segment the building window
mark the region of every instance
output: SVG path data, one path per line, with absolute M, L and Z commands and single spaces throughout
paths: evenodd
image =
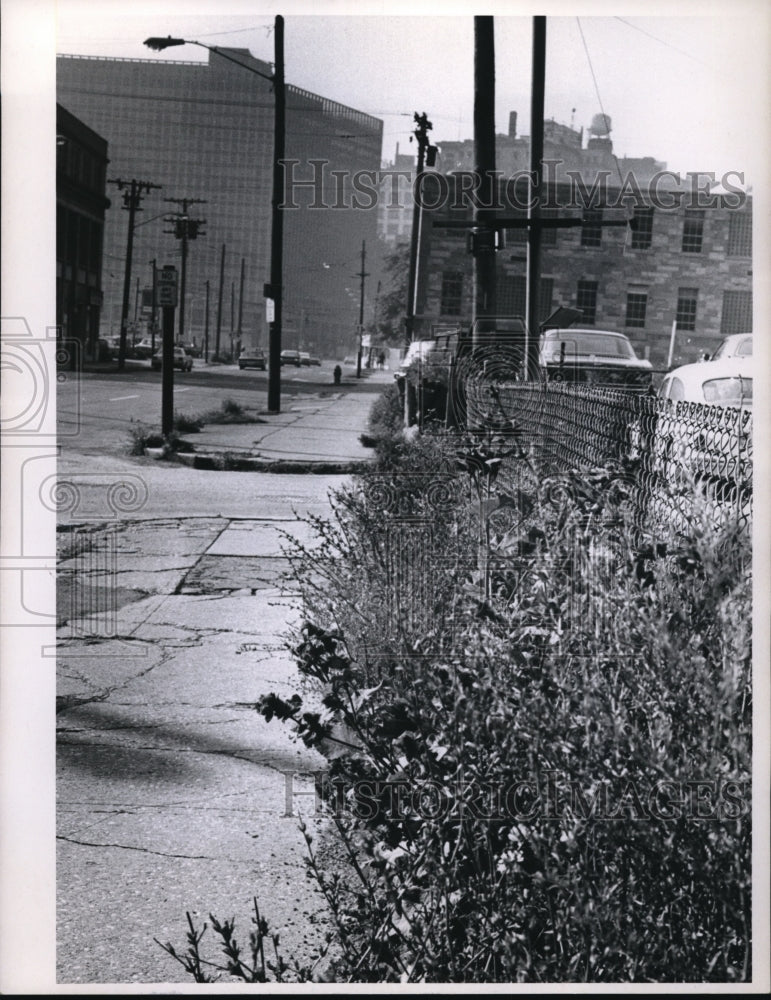
M 702 250 L 704 221 L 704 209 L 685 209 L 682 244 L 682 252 L 691 253 L 700 253 Z
M 526 280 L 524 276 L 502 276 L 498 282 L 497 307 L 500 314 L 504 316 L 517 316 L 526 318 Z M 540 278 L 538 314 L 541 321 L 545 320 L 552 311 L 553 291 L 554 279 L 549 277 Z
M 582 322 L 588 325 L 594 325 L 596 316 L 597 296 L 598 283 L 595 281 L 585 281 L 579 281 L 577 287 L 576 308 L 582 310 Z
M 752 217 L 751 212 L 733 212 L 730 217 L 729 222 L 728 255 L 733 256 L 752 256 Z
M 501 315 L 508 316 L 520 316 L 524 318 L 526 314 L 526 281 L 524 276 L 513 276 L 507 275 L 498 281 L 497 296 L 497 308 Z
M 748 332 L 752 331 L 752 318 L 753 300 L 751 291 L 724 291 L 721 324 L 721 334 L 728 334 Z
M 444 272 L 442 276 L 442 282 L 440 314 L 450 316 L 457 316 L 461 314 L 462 308 L 463 286 L 463 276 L 462 272 L 454 272 Z
M 635 209 L 633 220 L 631 247 L 634 250 L 645 250 L 650 249 L 652 242 L 653 216 L 654 207 L 644 207 Z
M 626 327 L 641 328 L 645 327 L 647 304 L 647 292 L 627 292 L 626 313 L 626 318 L 625 323 Z
M 694 288 L 679 288 L 676 313 L 676 322 L 679 330 L 683 330 L 692 331 L 696 329 L 696 320 L 698 289 Z
M 586 209 L 583 213 L 583 220 L 581 234 L 581 245 L 588 247 L 600 247 L 602 242 L 602 229 L 601 225 L 603 214 L 601 209 Z

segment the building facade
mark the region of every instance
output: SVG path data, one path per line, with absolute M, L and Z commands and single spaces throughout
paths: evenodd
M 752 330 L 752 197 L 744 192 L 710 193 L 703 178 L 676 182 L 661 163 L 651 158 L 614 161 L 609 137 L 590 132 L 588 147 L 581 153 L 581 136 L 562 125 L 558 142 L 545 143 L 545 158 L 551 158 L 541 212 L 546 219 L 573 219 L 573 227 L 543 229 L 539 311 L 542 321 L 559 305 L 581 309 L 580 325 L 617 330 L 629 336 L 639 354 L 660 368 L 666 365 L 675 322 L 673 364 L 693 361 L 713 350 L 723 335 Z M 452 167 L 448 173 L 427 178 L 421 236 L 418 292 L 421 336 L 433 328 L 469 324 L 473 313 L 473 259 L 466 244 L 474 216 L 468 144 L 442 144 L 442 164 Z M 507 228 L 505 246 L 496 252 L 496 313 L 525 317 L 527 228 Z M 527 219 L 527 158 L 519 149 L 519 140 L 507 141 L 496 165 L 502 174 L 496 208 L 500 218 Z M 633 216 L 634 226 L 624 224 Z
M 188 249 L 185 340 L 203 341 L 208 297 L 210 351 L 219 326 L 221 354 L 241 344 L 265 347 L 267 334 L 263 286 L 270 278 L 270 257 L 274 103 L 270 80 L 271 67 L 242 49 L 223 49 L 244 68 L 210 51 L 208 62 L 61 56 L 57 60 L 58 98 L 109 140 L 112 179 L 143 180 L 162 186 L 147 193 L 135 221 L 131 320 L 142 298 L 136 293 L 151 286 L 152 263 L 180 265 L 180 246 L 170 231 L 180 204 L 170 199 L 192 199 L 189 217 L 206 220 Z M 284 213 L 284 346 L 328 353 L 353 330 L 358 319 L 355 303 L 347 292 L 363 240 L 376 240 L 377 210 L 353 210 L 348 197 L 340 198 L 340 188 L 355 171 L 379 169 L 383 122 L 361 112 L 289 85 L 286 116 L 286 209 Z M 118 334 L 127 239 L 127 212 L 111 211 L 106 220 L 103 329 Z M 243 260 L 244 294 L 239 298 Z
M 57 194 L 56 243 L 56 320 L 60 339 L 77 343 L 82 357 L 93 359 L 98 356 L 99 320 L 102 303 L 102 263 L 105 214 L 111 202 L 106 198 L 107 142 L 64 107 L 57 103 L 57 149 L 56 172 Z

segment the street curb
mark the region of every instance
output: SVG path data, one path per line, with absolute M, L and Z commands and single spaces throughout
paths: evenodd
M 283 459 L 272 460 L 238 455 L 231 453 L 197 453 L 187 452 L 169 453 L 160 448 L 145 448 L 145 456 L 160 460 L 164 459 L 196 469 L 211 471 L 259 472 L 281 474 L 349 475 L 365 473 L 373 467 L 370 459 L 338 461 Z

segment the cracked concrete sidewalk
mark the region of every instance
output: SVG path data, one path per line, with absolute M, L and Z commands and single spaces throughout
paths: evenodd
M 288 961 L 314 962 L 330 919 L 320 894 L 306 873 L 306 846 L 298 824 L 301 813 L 314 834 L 318 824 L 313 774 L 325 770 L 326 761 L 297 742 L 280 722 L 266 723 L 251 706 L 265 693 L 302 694 L 300 678 L 287 647 L 287 634 L 299 621 L 299 599 L 285 551 L 287 536 L 307 546 L 314 541 L 304 515 L 329 512 L 326 478 L 236 474 L 251 498 L 245 505 L 231 475 L 167 467 L 140 459 L 148 474 L 148 487 L 190 512 L 184 516 L 163 513 L 163 499 L 126 520 L 93 517 L 59 532 L 57 690 L 57 981 L 63 984 L 191 984 L 192 980 L 154 939 L 185 949 L 186 912 L 202 927 L 212 913 L 220 919 L 236 917 L 236 938 L 248 943 L 255 896 Z M 272 448 L 305 457 L 328 438 L 325 454 L 355 458 L 373 396 L 361 395 L 355 408 L 338 399 L 319 409 L 318 401 L 273 423 Z M 222 957 L 210 927 L 204 940 L 209 959 Z M 95 488 L 88 472 L 81 485 L 84 508 Z M 227 499 L 217 500 L 217 482 L 229 483 Z M 241 505 L 254 509 L 254 516 L 242 516 Z M 81 464 L 69 454 L 67 469 Z M 106 456 L 96 464 L 113 470 Z
M 297 595 L 276 581 L 288 569 L 283 547 L 285 533 L 309 542 L 307 525 L 296 520 L 191 519 L 126 522 L 113 531 L 112 544 L 118 553 L 117 589 L 125 603 L 93 612 L 89 589 L 102 587 L 100 566 L 91 575 L 78 554 L 61 562 L 61 578 L 73 577 L 69 606 L 62 613 L 58 671 L 58 977 L 64 983 L 172 982 L 186 979 L 182 969 L 152 939 L 184 945 L 186 911 L 202 924 L 211 912 L 220 917 L 237 916 L 241 939 L 248 940 L 253 896 L 280 937 L 284 956 L 311 961 L 323 939 L 326 909 L 305 874 L 305 845 L 297 822 L 301 810 L 313 827 L 315 808 L 312 772 L 325 769 L 325 760 L 293 741 L 285 726 L 266 723 L 250 706 L 270 690 L 288 696 L 300 690 L 299 678 L 286 646 L 286 629 L 298 620 Z

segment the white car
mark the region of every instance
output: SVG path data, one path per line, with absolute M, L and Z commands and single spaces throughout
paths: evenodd
M 664 378 L 658 392 L 659 397 L 675 402 L 680 401 L 727 407 L 752 407 L 753 366 L 751 356 L 733 356 L 681 366 L 668 373 Z
M 753 353 L 753 338 L 751 333 L 741 333 L 727 336 L 723 339 L 718 347 L 711 357 L 711 361 L 735 357 L 751 357 Z

